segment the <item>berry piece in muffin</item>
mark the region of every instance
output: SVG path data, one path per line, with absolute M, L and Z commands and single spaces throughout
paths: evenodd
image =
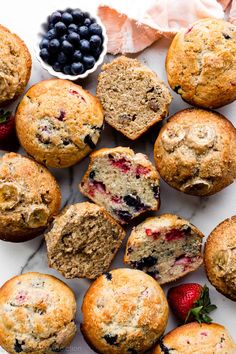
M 152 354 L 170 354 L 174 353 L 183 354 L 195 353 L 200 354 L 235 354 L 236 346 L 234 342 L 226 328 L 221 325 L 216 323 L 208 324 L 204 323 L 200 324 L 196 322 L 193 322 L 179 327 L 171 331 L 162 338 L 160 339 L 159 343 L 154 350 Z
M 58 279 L 52 276 L 44 274 L 31 272 L 11 278 L 0 288 L 0 344 L 9 354 L 22 353 L 36 353 L 41 354 L 58 352 L 63 350 L 70 344 L 76 333 L 75 315 L 76 313 L 76 301 L 73 291 L 64 283 Z
M 156 123 L 164 118 L 168 115 L 168 108 L 172 98 L 166 85 L 160 80 L 156 74 L 137 60 L 121 56 L 110 63 L 103 65 L 101 74 L 98 79 L 97 94 L 101 101 L 105 115 L 105 119 L 109 124 L 129 138 L 135 140 Z
M 20 141 L 25 150 L 38 161 L 48 166 L 61 168 L 70 166 L 78 162 L 82 159 L 94 148 L 97 143 L 103 128 L 103 114 L 101 106 L 98 100 L 87 91 L 83 90 L 83 88 L 67 80 L 53 79 L 42 81 L 31 87 L 26 94 L 20 103 L 16 112 L 16 129 Z
M 232 300 L 236 302 L 236 215 L 230 218 L 225 220 L 216 227 L 211 233 L 206 242 L 204 252 L 204 259 L 205 269 L 209 280 L 214 287 L 221 293 Z
M 168 304 L 163 291 L 159 285 L 151 277 L 140 271 L 122 268 L 114 270 L 109 273 L 101 276 L 90 286 L 84 298 L 82 306 L 83 320 L 81 327 L 82 332 L 87 342 L 97 353 L 116 354 L 140 354 L 145 352 L 151 348 L 157 341 L 163 333 L 166 327 L 168 318 Z
M 144 154 L 139 153 L 135 154 L 133 150 L 123 147 L 109 148 L 99 150 L 90 155 L 91 159 L 87 172 L 86 172 L 80 185 L 81 192 L 96 203 L 105 207 L 108 212 L 117 220 L 122 224 L 127 223 L 133 218 L 142 213 L 149 210 L 157 210 L 159 207 L 159 175 L 151 163 Z
M 228 104 L 236 99 L 236 28 L 233 24 L 223 20 L 206 18 L 194 23 L 187 29 L 180 31 L 173 40 L 169 48 L 166 60 L 166 65 L 167 77 L 170 85 L 174 91 L 181 95 L 182 98 L 190 104 L 206 108 L 216 108 Z
M 178 190 L 185 193 L 198 196 L 206 196 L 214 194 L 226 187 L 233 182 L 236 177 L 236 130 L 232 123 L 219 113 L 195 108 L 189 108 L 181 111 L 173 115 L 161 129 L 154 146 L 154 156 L 157 168 L 161 176 L 169 185 Z
M 150 275 L 161 284 L 164 284 L 176 280 L 197 269 L 202 263 L 202 259 L 201 250 L 203 234 L 194 226 L 187 221 L 175 215 L 167 214 L 160 215 L 162 216 L 148 218 L 143 222 L 133 229 L 127 243 L 124 262 L 132 267 L 143 271 Z
M 29 240 L 41 234 L 48 226 L 54 215 L 58 213 L 60 207 L 61 197 L 60 189 L 56 181 L 50 172 L 46 168 L 32 160 L 19 154 L 11 153 L 7 153 L 0 157 L 0 239 L 13 242 L 20 242 Z
M 72 205 L 64 209 L 55 219 L 53 223 L 52 228 L 45 236 L 48 254 L 49 265 L 60 272 L 67 278 L 76 278 L 76 277 L 93 279 L 107 271 L 125 236 L 125 233 L 121 226 L 107 214 L 103 208 L 91 203 L 84 202 Z

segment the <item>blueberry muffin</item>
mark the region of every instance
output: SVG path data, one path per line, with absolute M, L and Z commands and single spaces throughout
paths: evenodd
M 236 130 L 232 124 L 223 116 L 219 113 L 195 108 L 189 108 L 174 114 L 162 128 L 155 143 L 154 152 L 154 156 L 157 168 L 161 176 L 169 185 L 182 192 L 193 195 L 200 196 L 212 195 L 221 190 L 233 182 L 236 176 Z
M 206 108 L 216 108 L 228 104 L 236 99 L 236 26 L 223 20 L 206 18 L 193 23 L 190 27 L 179 32 L 175 37 L 170 46 L 166 60 L 166 68 L 168 80 L 170 85 L 174 91 L 181 95 L 182 98 L 190 104 Z
M 225 220 L 221 223 L 212 231 L 205 244 L 204 257 L 205 269 L 209 280 L 214 287 L 221 293 L 232 300 L 236 302 L 236 215 L 231 218 Z
M 43 166 L 28 158 L 15 153 L 5 153 L 0 158 L 0 239 L 7 241 L 18 242 L 26 241 L 35 237 L 42 233 L 54 216 L 58 211 L 60 207 L 61 197 L 60 189 L 56 181 L 50 172 Z
M 127 242 L 124 262 L 133 268 L 141 270 L 150 275 L 160 283 L 158 284 L 164 284 L 176 280 L 197 269 L 202 263 L 202 259 L 201 250 L 203 234 L 194 226 L 190 222 L 175 215 L 168 214 L 164 214 L 160 216 L 150 217 L 133 229 Z
M 168 316 L 168 304 L 164 294 L 161 288 L 156 281 L 146 274 L 140 271 L 122 268 L 114 270 L 99 277 L 89 288 L 84 298 L 82 306 L 83 320 L 81 327 L 82 332 L 89 345 L 98 353 L 107 354 L 139 354 L 145 352 L 153 346 L 163 333 L 166 327 Z
M 210 324 L 193 322 L 192 323 L 186 324 L 175 329 L 170 332 L 161 339 L 158 346 L 154 349 L 153 354 L 187 354 L 191 353 L 202 354 L 234 354 L 236 349 L 236 345 L 228 332 L 225 327 L 219 324 L 214 323 Z
M 73 292 L 65 283 L 52 276 L 33 272 L 13 277 L 4 284 L 0 290 L 0 344 L 4 350 L 11 354 L 22 353 L 42 354 L 59 352 L 69 345 L 76 333 L 75 317 L 76 311 L 76 300 Z
M 95 146 L 100 136 L 103 125 L 103 114 L 101 106 L 98 100 L 87 91 L 83 90 L 81 87 L 67 80 L 53 79 L 49 79 L 38 83 L 30 88 L 19 105 L 16 114 L 16 128 L 19 139 L 24 149 L 38 161 L 50 167 L 67 167 L 76 163 L 86 156 Z
M 57 270 L 67 278 L 86 278 L 93 279 L 105 272 L 109 270 L 110 265 L 122 242 L 125 236 L 125 233 L 121 226 L 107 214 L 103 208 L 92 203 L 84 202 L 71 205 L 63 210 L 55 219 L 51 230 L 45 236 L 48 254 L 49 266 Z
M 114 148 L 106 148 L 96 151 L 90 155 L 91 159 L 88 169 L 84 176 L 80 185 L 80 191 L 96 203 L 105 207 L 108 212 L 117 220 L 122 224 L 127 223 L 133 218 L 140 214 L 149 210 L 157 210 L 159 207 L 159 176 L 154 167 L 148 159 L 146 155 L 139 153 L 135 154 L 133 150 L 123 147 L 118 147 Z
M 28 49 L 25 44 L 16 34 L 12 33 L 6 28 L 0 25 L 0 55 L 1 59 L 0 64 L 0 106 L 2 106 L 10 103 L 19 97 L 23 92 L 27 84 L 30 77 L 32 65 L 31 56 Z
M 172 98 L 166 85 L 160 80 L 156 74 L 137 60 L 121 56 L 111 62 L 111 63 L 103 65 L 101 74 L 98 79 L 97 94 L 101 101 L 105 114 L 105 119 L 110 125 L 130 139 L 134 140 L 139 137 L 157 122 L 168 116 L 168 111 Z

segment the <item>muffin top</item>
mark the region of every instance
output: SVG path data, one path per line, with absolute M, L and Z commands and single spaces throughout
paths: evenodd
M 236 130 L 232 124 L 223 116 L 218 113 L 200 109 L 192 108 L 178 112 L 169 119 L 168 123 L 163 126 L 155 143 L 154 154 L 156 164 L 162 178 L 173 187 L 185 193 L 200 196 L 214 194 L 233 182 L 236 175 Z
M 204 259 L 206 272 L 209 280 L 216 289 L 227 297 L 235 301 L 236 301 L 236 215 L 231 218 L 225 220 L 216 227 L 212 232 L 208 238 L 205 246 Z
M 100 136 L 103 125 L 103 114 L 101 106 L 98 100 L 88 92 L 84 90 L 79 86 L 66 80 L 54 79 L 50 79 L 38 83 L 30 88 L 19 105 L 16 114 L 16 126 L 18 137 L 24 149 L 38 161 L 52 167 L 67 167 L 72 165 L 79 161 L 89 153 L 95 146 Z
M 221 325 L 214 323 L 210 324 L 193 322 L 188 324 L 181 326 L 173 330 L 166 335 L 164 337 L 154 351 L 153 354 L 164 354 L 168 353 L 183 354 L 191 353 L 198 354 L 212 354 L 221 353 L 234 354 L 236 348 L 235 344 L 233 340 L 226 329 Z
M 30 54 L 25 44 L 17 35 L 12 33 L 6 28 L 0 25 L 0 55 L 1 59 L 0 64 L 0 105 L 5 104 L 15 99 L 23 92 L 26 85 L 29 79 L 31 71 L 31 67 L 32 63 Z
M 166 62 L 166 69 L 169 83 L 173 90 L 182 96 L 182 98 L 191 104 L 207 108 L 214 108 L 222 106 L 236 100 L 236 26 L 223 20 L 215 19 L 203 19 L 192 24 L 187 30 L 183 30 L 177 34 L 172 42 L 167 55 Z
M 122 354 L 137 353 L 142 353 L 151 347 L 164 331 L 167 323 L 168 313 L 168 305 L 164 294 L 161 288 L 154 279 L 139 270 L 123 269 L 114 270 L 99 277 L 90 287 L 86 294 L 83 302 L 82 309 L 84 320 L 81 328 L 85 337 L 90 345 L 100 352 L 105 354 L 116 353 Z
M 76 306 L 76 302 L 74 294 L 70 288 L 64 283 L 53 276 L 33 272 L 17 276 L 12 278 L 5 283 L 0 290 L 0 344 L 9 354 L 22 353 L 34 353 L 40 354 L 57 352 L 65 348 L 72 340 L 76 332 L 75 318 Z
M 60 190 L 56 181 L 49 171 L 44 167 L 32 160 L 15 153 L 5 153 L 0 159 L 0 238 L 9 241 L 18 242 L 28 240 L 39 234 L 47 227 L 48 223 L 57 212 L 60 206 L 61 198 Z

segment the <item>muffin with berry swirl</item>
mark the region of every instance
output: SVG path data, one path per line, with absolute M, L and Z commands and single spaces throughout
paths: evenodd
M 77 85 L 66 80 L 54 79 L 39 82 L 30 88 L 19 105 L 16 114 L 16 127 L 18 136 L 21 143 L 25 150 L 38 161 L 48 166 L 60 168 L 68 167 L 78 162 L 94 149 L 99 138 L 103 127 L 103 112 L 99 101 L 87 91 Z

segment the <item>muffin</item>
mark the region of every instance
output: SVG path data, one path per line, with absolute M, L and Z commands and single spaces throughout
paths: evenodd
M 58 279 L 49 275 L 32 272 L 13 277 L 4 284 L 0 290 L 0 344 L 4 350 L 11 354 L 22 353 L 42 354 L 59 352 L 69 345 L 76 333 L 75 317 L 76 311 L 76 301 L 73 291 L 64 283 Z
M 234 354 L 236 349 L 236 345 L 226 329 L 226 328 L 221 325 L 214 323 L 210 324 L 193 322 L 192 323 L 186 324 L 175 329 L 170 332 L 161 339 L 158 346 L 154 349 L 153 354 L 166 354 L 170 353 L 187 354 L 191 353 L 202 354 Z
M 225 220 L 221 223 L 212 231 L 205 244 L 204 257 L 205 269 L 209 280 L 214 287 L 221 293 L 230 299 L 236 302 L 236 215 L 231 218 Z
M 179 112 L 175 114 L 169 119 L 168 123 L 163 126 L 155 143 L 154 152 L 154 156 L 157 168 L 161 176 L 169 185 L 178 190 L 185 193 L 198 196 L 205 196 L 214 194 L 227 186 L 233 182 L 236 176 L 236 129 L 225 117 L 218 113 L 201 109 L 191 108 Z
M 31 57 L 28 49 L 25 44 L 16 34 L 12 33 L 6 28 L 0 25 L 0 58 L 1 56 L 0 69 L 1 74 L 0 77 L 0 106 L 2 106 L 10 103 L 19 97 L 23 92 L 27 84 L 30 77 L 32 64 Z
M 127 242 L 124 262 L 133 268 L 141 270 L 145 272 L 157 280 L 159 284 L 164 284 L 176 280 L 197 269 L 202 263 L 202 258 L 201 251 L 203 234 L 194 226 L 190 222 L 175 215 L 169 214 L 164 214 L 160 216 L 150 217 L 134 228 L 131 233 Z
M 206 18 L 193 23 L 190 27 L 179 32 L 173 40 L 169 48 L 166 60 L 166 68 L 168 80 L 171 87 L 174 91 L 181 95 L 182 98 L 190 104 L 206 108 L 216 108 L 228 104 L 236 99 L 236 26 L 223 20 Z
M 151 348 L 163 333 L 166 327 L 168 316 L 168 304 L 164 294 L 160 286 L 149 276 L 141 271 L 122 268 L 114 270 L 99 277 L 89 288 L 84 298 L 82 306 L 83 320 L 81 327 L 82 332 L 89 345 L 98 353 L 107 354 L 140 354 Z
M 5 153 L 0 159 L 0 239 L 7 241 L 16 242 L 26 241 L 35 237 L 42 233 L 59 209 L 61 201 L 61 196 L 60 189 L 56 181 L 50 172 L 44 167 L 32 160 L 19 154 L 13 153 Z
M 159 207 L 159 176 L 154 167 L 148 159 L 146 155 L 139 153 L 135 154 L 133 150 L 123 147 L 117 147 L 115 148 L 106 148 L 98 150 L 90 155 L 91 159 L 88 169 L 85 174 L 80 185 L 80 191 L 96 203 L 105 207 L 108 212 L 117 220 L 123 224 L 128 223 L 131 219 L 148 210 L 157 210 Z
M 138 138 L 152 126 L 156 123 L 164 118 L 168 115 L 168 109 L 172 99 L 168 88 L 159 78 L 156 74 L 137 60 L 121 56 L 111 62 L 111 63 L 103 65 L 101 74 L 98 79 L 97 94 L 101 101 L 105 114 L 105 119 L 110 125 L 130 139 L 134 140 Z
M 105 272 L 109 270 L 110 265 L 122 242 L 125 236 L 125 233 L 121 226 L 107 214 L 103 208 L 91 203 L 84 202 L 71 205 L 63 210 L 55 219 L 51 230 L 45 236 L 48 254 L 49 266 L 57 270 L 67 278 L 86 278 L 93 279 Z
M 24 149 L 38 161 L 50 167 L 67 167 L 73 165 L 85 157 L 95 146 L 100 136 L 103 126 L 103 114 L 101 106 L 98 100 L 87 91 L 84 90 L 79 86 L 67 80 L 53 79 L 49 79 L 38 83 L 30 88 L 20 103 L 16 112 L 16 126 L 17 132 L 20 142 Z

